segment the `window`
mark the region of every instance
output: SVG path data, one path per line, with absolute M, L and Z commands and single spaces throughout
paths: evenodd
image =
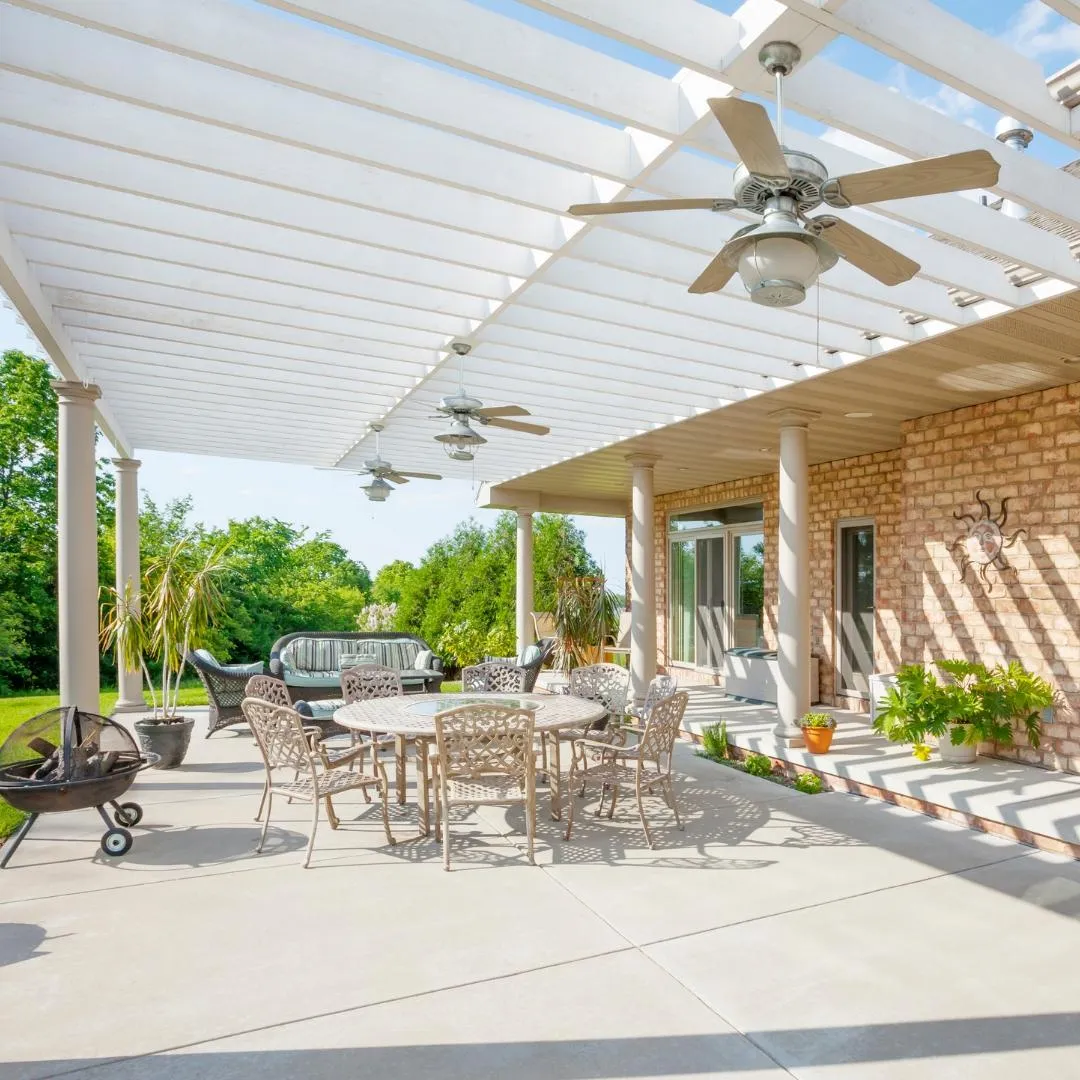
M 669 648 L 671 659 L 676 662 L 691 664 L 695 662 L 694 632 L 695 578 L 695 541 L 680 541 L 671 543 L 670 554 L 670 621 Z
M 759 532 L 745 532 L 734 536 L 737 610 L 735 614 L 734 641 L 735 647 L 760 647 L 764 644 L 763 627 L 764 585 L 764 534 Z

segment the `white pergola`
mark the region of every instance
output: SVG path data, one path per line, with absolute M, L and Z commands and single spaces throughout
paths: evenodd
M 920 263 L 919 276 L 891 289 L 841 262 L 802 307 L 777 312 L 751 304 L 736 277 L 719 295 L 689 296 L 685 289 L 742 220 L 710 213 L 622 215 L 588 223 L 565 215 L 570 203 L 652 196 L 730 196 L 735 153 L 705 103 L 711 97 L 773 94 L 756 56 L 763 43 L 782 38 L 799 44 L 804 61 L 787 83 L 787 145 L 819 156 L 835 174 L 974 148 L 988 149 L 1002 165 L 994 197 L 1067 228 L 1080 229 L 1080 179 L 821 55 L 845 36 L 1005 115 L 1080 158 L 1080 125 L 1066 105 L 1076 101 L 1034 61 L 925 0 L 748 0 L 730 16 L 696 0 L 508 0 L 496 9 L 464 0 L 9 0 L 0 4 L 0 283 L 72 389 L 62 416 L 89 410 L 127 462 L 139 448 L 226 455 L 357 469 L 374 450 L 370 424 L 383 423 L 382 452 L 399 467 L 504 484 L 564 460 L 1038 303 L 1080 285 L 1080 271 L 1065 237 L 964 195 L 924 196 L 838 213 Z M 488 404 L 520 403 L 553 430 L 544 438 L 491 429 L 475 466 L 450 462 L 433 439 L 432 405 L 458 385 L 450 341 L 471 342 L 465 385 Z M 635 678 L 639 692 L 653 664 L 642 620 L 650 605 L 648 572 L 635 574 Z M 97 584 L 61 558 L 69 615 L 86 628 Z M 71 502 L 61 495 L 61 532 L 85 528 L 84 475 L 70 474 Z M 62 662 L 66 696 L 97 694 L 89 663 Z M 1059 15 L 1080 23 L 1076 0 L 1049 0 Z M 69 457 L 86 451 L 84 423 L 68 441 Z M 131 507 L 135 465 L 125 465 L 124 492 Z M 134 575 L 129 534 L 120 581 Z M 651 472 L 635 457 L 639 488 Z M 634 534 L 639 559 L 652 543 Z

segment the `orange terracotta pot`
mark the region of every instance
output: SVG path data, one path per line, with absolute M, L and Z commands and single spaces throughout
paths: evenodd
M 807 751 L 814 754 L 823 754 L 829 752 L 835 728 L 822 728 L 804 727 L 802 730 Z

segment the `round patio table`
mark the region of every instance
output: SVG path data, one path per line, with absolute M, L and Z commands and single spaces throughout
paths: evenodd
M 427 765 L 428 748 L 436 739 L 434 719 L 437 712 L 458 708 L 471 703 L 499 703 L 514 708 L 534 709 L 534 731 L 543 738 L 551 736 L 553 748 L 553 768 L 548 772 L 552 815 L 557 821 L 561 815 L 561 790 L 558 731 L 569 728 L 584 729 L 605 716 L 608 710 L 601 703 L 561 694 L 523 694 L 511 693 L 465 694 L 424 693 L 371 699 L 344 705 L 334 712 L 334 721 L 341 726 L 359 732 L 394 736 L 397 744 L 397 765 L 399 773 L 403 773 L 406 743 L 413 740 L 416 744 L 420 825 L 423 835 L 429 834 L 429 779 Z

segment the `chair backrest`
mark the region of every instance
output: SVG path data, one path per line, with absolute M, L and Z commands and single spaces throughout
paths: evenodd
M 617 631 L 614 643 L 614 647 L 620 649 L 627 649 L 630 645 L 630 641 L 632 617 L 631 612 L 625 611 L 619 613 Z
M 268 675 L 257 675 L 252 677 L 246 682 L 245 691 L 245 697 L 259 699 L 277 706 L 291 706 L 287 685 L 283 681 Z
M 605 706 L 614 719 L 619 719 L 625 713 L 629 686 L 629 670 L 615 664 L 603 663 L 576 668 L 570 672 L 569 685 L 569 693 L 574 696 L 597 702 Z
M 525 691 L 529 673 L 525 667 L 502 661 L 491 661 L 465 668 L 461 672 L 463 693 L 520 693 Z
M 534 732 L 534 710 L 516 709 L 494 704 L 475 703 L 438 713 L 434 718 L 439 759 L 440 779 L 467 779 L 496 774 L 520 778 L 523 782 L 532 777 L 535 767 Z
M 686 691 L 680 691 L 657 702 L 648 718 L 643 732 L 638 744 L 637 754 L 644 764 L 652 763 L 660 772 L 670 772 L 674 743 L 679 733 L 688 698 Z
M 255 698 L 245 698 L 241 707 L 258 744 L 268 770 L 283 768 L 314 770 L 314 760 L 300 715 L 291 707 L 275 705 L 267 701 Z
M 538 640 L 543 638 L 556 636 L 556 627 L 553 613 L 549 612 L 531 612 L 535 632 L 535 636 Z
M 673 695 L 678 690 L 678 683 L 676 677 L 670 674 L 661 674 L 654 677 L 650 682 L 642 708 L 642 717 L 647 719 L 656 705 L 661 701 Z
M 362 658 L 362 662 L 368 662 L 406 670 L 413 668 L 419 653 L 428 648 L 421 638 L 397 632 L 376 633 L 362 632 L 349 632 L 336 635 L 312 632 L 287 635 L 276 643 L 271 652 L 271 660 L 278 659 L 286 672 L 331 675 L 342 670 L 342 657 Z
M 345 702 L 349 703 L 379 698 L 403 696 L 403 687 L 399 672 L 393 668 L 375 664 L 363 664 L 344 669 L 341 674 L 341 686 Z

